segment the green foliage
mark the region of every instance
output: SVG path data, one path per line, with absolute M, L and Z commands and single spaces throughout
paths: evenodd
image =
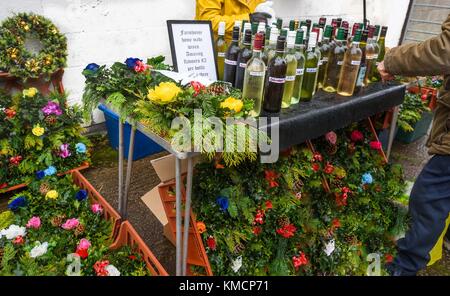
M 429 108 L 426 105 L 422 100 L 420 94 L 413 94 L 408 92 L 405 96 L 405 100 L 400 109 L 398 123 L 399 128 L 406 132 L 410 132 L 414 131 L 413 125 L 416 123 L 421 119 L 424 112 L 430 112 Z

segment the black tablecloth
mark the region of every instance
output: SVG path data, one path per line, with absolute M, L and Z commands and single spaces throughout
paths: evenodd
M 315 95 L 312 101 L 308 102 L 301 102 L 288 109 L 282 110 L 281 114 L 262 114 L 262 116 L 279 117 L 280 150 L 286 149 L 292 146 L 303 143 L 308 140 L 317 138 L 330 131 L 346 127 L 352 123 L 357 122 L 379 113 L 386 111 L 403 103 L 406 87 L 405 85 L 394 82 L 386 84 L 380 82 L 371 84 L 360 92 L 351 97 L 345 97 L 320 91 Z M 269 118 L 268 131 L 270 134 L 270 127 L 276 125 Z

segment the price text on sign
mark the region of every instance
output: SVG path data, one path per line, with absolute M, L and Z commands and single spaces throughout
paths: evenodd
M 191 73 L 196 74 L 201 77 L 207 78 L 213 81 L 217 80 L 217 66 L 213 42 L 213 36 L 210 21 L 177 21 L 169 20 L 167 22 L 172 55 L 173 64 L 176 71 L 180 73 Z

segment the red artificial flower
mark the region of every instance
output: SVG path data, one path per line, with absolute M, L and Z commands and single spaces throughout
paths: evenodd
M 333 132 L 330 132 L 325 135 L 325 139 L 332 145 L 336 145 L 337 140 L 337 136 L 335 132 L 331 131 Z
M 320 169 L 320 165 L 317 163 L 313 163 L 312 165 L 312 169 L 314 172 L 318 172 Z
M 321 154 L 317 152 L 315 152 L 313 156 L 313 161 L 320 162 L 324 161 L 323 160 L 323 158 Z
M 351 137 L 352 142 L 362 142 L 364 140 L 364 136 L 363 133 L 357 130 L 354 130 L 351 134 L 351 135 L 350 139 Z
M 428 98 L 427 94 L 423 94 L 421 97 L 422 101 L 426 101 Z
M 7 118 L 11 119 L 15 117 L 16 113 L 17 112 L 13 109 L 6 108 L 4 111 L 5 114 Z
M 131 260 L 135 260 L 138 258 L 134 255 L 130 255 L 127 257 Z
M 271 170 L 266 170 L 265 173 L 265 179 L 269 182 L 269 186 L 270 188 L 274 188 L 279 186 L 278 182 L 275 180 L 278 178 L 278 174 L 275 172 Z
M 390 263 L 393 262 L 394 258 L 392 255 L 393 254 L 388 254 L 390 253 L 386 254 L 385 255 L 385 261 L 386 263 Z
M 262 225 L 264 222 L 264 215 L 265 217 L 264 211 L 260 210 L 257 210 L 257 212 L 254 219 L 254 224 L 258 224 Z
M 370 143 L 370 147 L 371 149 L 380 151 L 382 149 L 382 145 L 381 142 L 377 141 L 373 141 L 371 142 Z
M 17 155 L 19 156 L 15 156 L 11 157 L 9 161 L 10 163 L 11 164 L 16 166 L 19 165 L 23 158 L 21 157 L 23 156 Z
M 253 226 L 253 231 L 254 235 L 258 236 L 262 231 L 262 228 L 258 226 L 254 227 Z
M 86 249 L 77 249 L 76 252 L 76 254 L 82 258 L 82 259 L 86 259 L 88 256 L 88 250 Z
M 332 227 L 335 229 L 340 228 L 341 226 L 340 220 L 338 218 L 334 218 L 336 219 L 333 219 L 332 223 Z
M 6 183 L 0 183 L 0 190 L 5 188 L 8 187 L 8 183 L 4 182 Z
M 199 82 L 195 81 L 191 81 L 190 83 L 194 90 L 194 96 L 196 96 L 206 89 L 204 85 Z
M 215 238 L 213 236 L 209 236 L 207 239 L 207 246 L 212 250 L 216 250 L 216 246 L 217 247 Z
M 109 261 L 107 260 L 103 260 L 105 261 L 97 261 L 93 266 L 93 267 L 95 271 L 97 276 L 108 276 L 108 271 L 104 268 L 109 265 Z
M 308 260 L 303 252 L 301 252 L 299 256 L 294 256 L 292 259 L 293 264 L 297 272 L 301 266 L 306 265 L 308 264 Z
M 12 244 L 20 245 L 24 243 L 24 239 L 23 236 L 20 235 L 18 236 L 12 241 L 14 243 Z
M 327 165 L 325 167 L 324 172 L 327 174 L 332 174 L 334 171 L 334 166 L 329 163 L 327 163 Z
M 285 238 L 289 238 L 293 237 L 297 229 L 293 224 L 289 224 L 284 226 L 283 227 L 276 230 L 277 233 Z
M 141 61 L 137 60 L 139 61 L 136 61 L 134 68 L 135 72 L 140 73 L 145 72 L 149 67 L 150 66 L 146 64 Z
M 295 194 L 295 197 L 299 200 L 303 199 L 302 198 L 302 194 L 303 193 L 299 192 Z
M 273 207 L 273 205 L 271 201 L 269 199 L 268 202 L 267 200 L 265 204 L 266 208 L 267 209 L 272 209 Z

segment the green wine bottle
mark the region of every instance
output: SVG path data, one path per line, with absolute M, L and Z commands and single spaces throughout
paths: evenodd
M 329 59 L 332 52 L 334 48 L 334 44 L 330 42 L 331 37 L 333 29 L 333 27 L 329 25 L 327 25 L 325 31 L 324 38 L 322 42 L 322 46 L 320 48 L 321 55 L 321 59 L 319 62 L 319 72 L 318 77 L 317 88 L 319 89 L 323 88 L 324 80 L 326 71 L 327 71 Z
M 310 101 L 315 93 L 317 77 L 319 57 L 316 50 L 317 42 L 317 32 L 311 32 L 308 44 L 308 48 L 307 52 L 305 56 L 306 60 L 305 61 L 305 70 L 301 92 L 300 101 Z
M 287 64 L 286 80 L 283 94 L 282 103 L 282 108 L 288 108 L 290 107 L 293 96 L 294 87 L 296 78 L 297 66 L 297 60 L 295 54 L 296 52 L 295 47 L 296 31 L 289 31 L 287 39 L 287 53 L 285 57 Z
M 226 23 L 224 22 L 220 22 L 219 25 L 218 33 L 218 37 L 216 43 L 217 61 L 218 67 L 218 71 L 219 77 L 218 75 L 218 80 L 223 80 L 224 70 L 224 64 L 225 56 L 227 49 L 227 44 L 225 40 L 225 33 Z
M 345 40 L 345 28 L 338 28 L 337 38 L 335 42 L 335 46 L 333 50 L 328 63 L 328 67 L 324 79 L 324 85 L 323 90 L 327 92 L 332 92 L 330 93 L 336 92 L 340 76 L 341 68 L 343 64 L 346 47 L 344 44 Z
M 305 66 L 304 45 L 303 46 L 304 31 L 299 29 L 296 33 L 295 51 L 295 55 L 297 62 L 296 78 L 295 81 L 293 94 L 291 102 L 292 105 L 299 103 L 300 99 L 304 73 Z

